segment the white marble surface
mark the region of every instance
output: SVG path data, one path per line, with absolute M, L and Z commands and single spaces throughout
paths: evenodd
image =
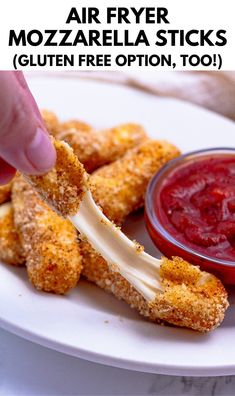
M 65 355 L 45 348 L 22 339 L 5 331 L 0 330 L 0 396 L 42 396 L 100 395 L 104 396 L 121 395 L 150 395 L 179 396 L 183 395 L 192 396 L 231 396 L 235 394 L 235 376 L 229 377 L 198 378 L 165 376 L 161 375 L 141 373 L 109 367 L 92 363 Z

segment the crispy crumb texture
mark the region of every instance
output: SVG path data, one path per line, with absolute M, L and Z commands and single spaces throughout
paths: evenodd
M 54 112 L 44 109 L 40 111 L 46 128 L 49 133 L 50 134 L 55 137 L 59 137 L 57 136 L 62 132 L 60 131 L 70 130 L 74 130 L 72 131 L 76 133 L 83 132 L 88 132 L 92 130 L 92 127 L 88 124 L 82 121 L 78 120 L 69 120 L 65 122 L 60 122 L 58 118 Z
M 21 175 L 14 180 L 12 197 L 14 206 L 14 216 L 15 224 L 21 238 L 21 242 L 25 253 L 27 270 L 30 281 L 37 289 L 58 294 L 64 294 L 77 285 L 81 271 L 81 258 L 77 238 L 77 232 L 70 222 L 60 217 L 45 204 L 29 184 L 24 180 Z
M 160 273 L 163 280 L 163 284 L 165 288 L 165 292 L 157 296 L 152 308 L 152 313 L 157 315 L 161 319 L 166 320 L 174 325 L 188 327 L 201 331 L 209 331 L 219 326 L 223 319 L 226 310 L 228 306 L 228 296 L 226 291 L 220 280 L 213 275 L 203 271 L 178 257 L 174 257 L 170 260 L 163 257 Z
M 16 266 L 23 265 L 25 261 L 24 254 L 19 235 L 14 225 L 13 210 L 12 202 L 8 202 L 0 205 L 0 260 L 8 264 Z
M 140 314 L 157 323 L 167 323 L 204 332 L 214 329 L 221 323 L 228 305 L 227 294 L 221 282 L 214 276 L 207 273 L 177 257 L 170 259 L 162 258 L 160 269 L 163 291 L 156 294 L 154 301 L 148 302 L 117 272 L 115 266 L 111 269 L 103 258 L 93 250 L 85 238 L 80 243 L 83 266 L 83 275 L 89 280 L 95 283 L 105 290 L 114 294 L 117 298 L 125 300 L 130 306 L 136 308 Z M 14 181 L 13 190 L 13 200 L 15 211 L 14 219 L 22 242 L 29 278 L 37 289 L 63 294 L 77 284 L 81 270 L 81 257 L 74 228 L 67 220 L 63 220 L 50 210 L 21 176 Z M 109 218 L 120 225 L 128 214 L 142 206 L 148 181 L 158 169 L 171 159 L 179 155 L 178 148 L 166 142 L 146 140 L 139 146 L 128 151 L 124 157 L 96 171 L 90 178 L 94 198 Z M 69 146 L 65 143 L 53 140 L 57 153 L 57 163 L 53 170 L 42 176 L 25 176 L 28 180 L 52 207 L 64 216 L 73 216 L 77 212 L 87 186 L 86 172 Z M 103 154 L 107 148 L 114 160 L 117 146 L 105 146 L 101 139 L 96 146 L 103 147 Z M 122 130 L 116 131 L 113 128 L 112 133 L 117 133 L 117 138 L 124 139 L 124 148 L 127 135 Z M 71 132 L 74 139 L 73 125 L 63 133 L 68 137 Z M 136 242 L 136 251 L 140 253 L 143 248 Z M 110 131 L 106 131 L 104 134 L 107 144 Z M 93 160 L 96 154 L 88 154 Z M 86 135 L 92 137 L 93 130 Z M 115 141 L 113 136 L 110 141 Z
M 87 241 L 81 241 L 80 243 L 83 260 L 83 275 L 90 281 L 95 283 L 104 290 L 113 294 L 119 299 L 123 299 L 133 308 L 137 309 L 139 313 L 153 322 L 158 323 L 166 322 L 177 326 L 190 328 L 202 332 L 206 332 L 214 329 L 222 322 L 226 310 L 228 306 L 227 293 L 222 284 L 216 277 L 202 271 L 179 258 L 172 260 L 164 259 L 160 271 L 163 280 L 164 292 L 157 294 L 156 299 L 150 304 L 118 273 L 111 270 L 106 261 L 99 255 L 95 252 Z M 203 283 L 198 281 L 205 276 Z
M 26 180 L 41 194 L 49 205 L 60 214 L 65 217 L 75 215 L 79 208 L 80 203 L 86 190 L 87 182 L 87 175 L 83 166 L 78 160 L 70 146 L 64 142 L 59 141 L 52 138 L 52 141 L 55 147 L 57 155 L 56 165 L 52 170 L 45 174 L 40 176 L 25 175 Z
M 221 282 L 213 276 L 202 272 L 197 268 L 178 258 L 174 258 L 174 261 L 164 259 L 160 270 L 165 289 L 164 293 L 159 295 L 153 305 L 148 304 L 142 296 L 119 274 L 111 270 L 105 260 L 98 254 L 94 250 L 86 240 L 82 240 L 80 244 L 83 258 L 83 269 L 82 273 L 88 280 L 93 282 L 105 290 L 114 294 L 117 298 L 125 300 L 130 306 L 135 308 L 144 316 L 154 322 L 166 322 L 184 327 L 188 327 L 202 332 L 211 330 L 219 325 L 223 319 L 225 311 L 228 305 L 227 294 Z M 107 166 L 100 169 L 91 176 L 91 180 L 96 201 L 100 204 L 108 218 L 121 224 L 129 213 L 142 206 L 147 183 L 156 171 L 165 163 L 179 154 L 178 150 L 173 146 L 165 142 L 149 141 L 142 144 L 139 148 L 131 150 L 125 157 Z M 203 285 L 200 285 L 199 279 L 204 279 Z
M 60 134 L 68 130 L 76 134 L 76 133 L 78 134 L 82 132 L 87 132 L 85 133 L 92 131 L 92 129 L 91 125 L 79 120 L 69 120 L 60 124 L 60 130 L 58 134 L 57 133 L 57 138 L 60 139 Z M 62 140 L 64 140 L 63 137 Z
M 11 194 L 12 182 L 9 183 L 5 185 L 1 186 L 0 187 L 0 204 L 1 204 L 10 200 L 11 196 Z
M 128 123 L 130 124 L 125 124 L 109 129 L 98 131 L 93 130 L 88 134 L 81 130 L 80 131 L 74 128 L 62 130 L 57 136 L 57 138 L 64 140 L 72 147 L 79 160 L 83 163 L 87 172 L 91 172 L 99 167 L 112 162 L 121 157 L 130 149 L 138 145 L 147 139 L 146 133 L 141 125 Z
M 40 111 L 46 128 L 49 133 L 55 137 L 60 130 L 60 123 L 55 113 L 51 111 L 45 110 L 44 109 Z
M 148 139 L 139 146 L 128 151 L 125 156 L 106 166 L 100 168 L 91 175 L 90 180 L 92 194 L 95 200 L 101 207 L 108 218 L 117 224 L 121 224 L 128 214 L 138 209 L 143 206 L 146 189 L 149 181 L 156 171 L 170 160 L 176 157 L 180 154 L 179 150 L 173 145 L 167 142 Z

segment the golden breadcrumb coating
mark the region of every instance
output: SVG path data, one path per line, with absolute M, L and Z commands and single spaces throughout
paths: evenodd
M 162 141 L 148 140 L 138 147 L 131 150 L 122 158 L 113 163 L 109 166 L 104 167 L 95 172 L 90 179 L 90 184 L 94 198 L 100 206 L 104 209 L 104 213 L 111 217 L 114 222 L 121 223 L 127 214 L 143 205 L 145 192 L 149 180 L 159 168 L 171 159 L 176 157 L 179 153 L 178 149 L 170 143 Z M 50 206 L 63 216 L 72 216 L 76 214 L 79 208 L 80 203 L 87 188 L 88 177 L 83 166 L 78 159 L 70 146 L 67 143 L 51 138 L 57 152 L 57 158 L 55 167 L 47 173 L 39 176 L 25 175 L 26 180 L 39 192 Z
M 179 150 L 173 145 L 167 142 L 148 139 L 139 146 L 128 151 L 125 156 L 117 160 L 111 164 L 103 167 L 94 172 L 90 178 L 91 189 L 94 199 L 102 208 L 106 216 L 117 224 L 121 224 L 129 213 L 143 206 L 146 189 L 149 181 L 154 174 L 165 164 L 170 160 L 176 157 L 180 154 Z
M 12 197 L 14 205 L 14 215 L 15 225 L 20 235 L 26 259 L 26 265 L 29 278 L 31 282 L 37 289 L 58 294 L 64 294 L 77 285 L 81 271 L 81 258 L 77 238 L 77 232 L 70 222 L 61 218 L 44 203 L 30 185 L 20 176 L 15 179 L 13 186 Z
M 12 202 L 8 202 L 0 205 L 0 260 L 8 264 L 15 265 L 20 265 L 24 264 L 25 260 L 21 243 L 18 233 L 14 225 L 13 210 Z
M 220 281 L 213 276 L 200 271 L 195 267 L 178 258 L 174 258 L 174 262 L 164 258 L 161 268 L 161 275 L 164 279 L 165 293 L 159 295 L 156 304 L 158 309 L 151 307 L 139 293 L 119 274 L 111 270 L 106 262 L 90 245 L 87 241 L 81 241 L 80 245 L 83 258 L 83 266 L 82 275 L 105 290 L 124 300 L 133 307 L 137 308 L 141 314 L 156 322 L 163 320 L 173 324 L 192 328 L 201 331 L 211 330 L 222 321 L 227 304 L 227 294 Z M 131 150 L 125 157 L 107 166 L 100 169 L 91 176 L 90 181 L 93 187 L 93 195 L 109 219 L 117 222 L 122 223 L 130 212 L 143 205 L 144 197 L 147 183 L 156 171 L 164 164 L 162 154 L 163 150 L 160 142 L 149 141 L 142 144 L 140 148 Z M 207 284 L 201 291 L 198 284 L 196 292 L 193 287 L 195 280 L 201 279 L 202 274 L 208 277 Z M 164 144 L 165 152 L 174 146 Z M 164 157 L 166 163 L 170 159 L 169 154 Z M 172 156 L 179 154 L 176 149 L 174 150 Z M 174 314 L 174 307 L 178 308 Z
M 73 131 L 73 133 L 86 132 L 88 132 L 92 131 L 93 128 L 88 124 L 80 120 L 69 120 L 60 124 L 60 131 L 56 138 L 59 138 L 60 140 L 60 133 L 63 131 L 70 130 L 68 131 Z
M 93 129 L 92 128 L 91 126 L 84 122 L 79 120 L 70 120 L 61 123 L 58 118 L 54 112 L 43 109 L 42 111 L 41 109 L 41 114 L 46 128 L 50 134 L 56 137 L 60 131 L 63 131 L 69 129 L 73 129 L 74 132 L 88 132 Z
M 105 260 L 92 249 L 88 242 L 82 240 L 80 244 L 83 261 L 83 268 L 82 275 L 106 291 L 112 293 L 119 299 L 125 300 L 131 307 L 137 309 L 141 315 L 156 323 L 162 323 L 162 321 L 182 327 L 187 327 L 198 331 L 205 332 L 216 328 L 223 320 L 226 308 L 228 307 L 227 294 L 221 282 L 214 276 L 202 271 L 179 258 L 176 258 L 172 261 L 164 258 L 160 270 L 160 274 L 163 279 L 164 292 L 157 294 L 156 299 L 151 305 L 118 273 L 111 270 Z M 199 280 L 205 278 L 204 282 L 201 285 Z
M 212 330 L 220 324 L 224 317 L 225 311 L 228 305 L 227 294 L 221 282 L 214 276 L 202 271 L 181 259 L 176 257 L 171 260 L 163 258 L 160 273 L 163 289 L 161 292 L 157 292 L 154 301 L 148 302 L 120 275 L 110 269 L 104 260 L 98 255 L 94 253 L 88 242 L 81 242 L 84 269 L 84 273 L 87 278 L 94 281 L 98 284 L 111 291 L 119 298 L 123 298 L 130 304 L 135 307 L 144 315 L 155 321 L 163 320 L 169 323 L 184 327 L 188 327 L 202 332 Z M 58 186 L 53 185 L 53 189 L 59 188 L 63 183 L 58 179 L 67 180 L 72 184 L 73 180 L 69 174 L 77 172 L 78 163 L 75 162 L 75 156 L 72 152 L 67 157 L 66 165 L 61 161 L 61 167 L 56 166 L 57 182 Z M 166 144 L 165 142 L 158 145 L 158 153 L 161 159 L 158 163 L 162 164 L 167 161 L 169 154 L 169 147 L 174 147 L 168 144 L 168 150 L 164 150 Z M 40 180 L 36 179 L 35 185 L 37 189 L 44 197 L 47 196 L 48 186 Z M 133 152 L 127 163 L 131 165 L 128 169 L 127 175 L 129 178 L 131 170 L 136 177 L 135 168 L 136 163 L 133 159 Z M 150 150 L 142 149 L 141 164 L 144 156 L 148 157 Z M 60 151 L 62 146 L 67 149 L 65 145 L 55 145 L 56 149 Z M 70 214 L 70 206 L 67 201 L 63 204 L 68 207 L 67 213 Z M 53 199 L 55 202 L 57 193 L 53 190 Z M 59 205 L 54 202 L 54 206 L 59 210 Z M 124 203 L 127 197 L 123 195 L 122 200 Z M 146 166 L 139 169 L 146 172 Z M 179 152 L 175 148 L 175 156 Z M 126 180 L 126 172 L 122 175 Z M 79 192 L 79 200 L 82 196 Z M 80 181 L 82 185 L 83 176 Z M 44 188 L 47 190 L 42 194 Z M 91 271 L 95 272 L 94 277 Z M 66 177 L 64 173 L 68 174 Z
M 112 162 L 118 158 L 122 157 L 127 151 L 143 142 L 147 137 L 143 127 L 137 124 L 124 124 L 110 129 L 98 131 L 93 131 L 88 134 L 86 133 L 79 132 L 75 129 L 67 129 L 58 133 L 57 138 L 66 141 L 73 149 L 78 158 L 83 164 L 87 172 L 91 172 L 101 166 Z
M 57 160 L 54 168 L 46 174 L 38 176 L 25 176 L 26 180 L 43 196 L 48 204 L 61 215 L 65 217 L 75 215 L 79 208 L 79 206 L 86 188 L 87 182 L 87 175 L 83 166 L 75 155 L 71 147 L 67 143 L 56 140 L 52 137 L 52 141 L 55 147 L 57 154 Z
M 1 185 L 0 188 L 0 204 L 1 204 L 10 200 L 11 196 L 11 194 L 12 182 L 9 183 L 5 185 Z
M 55 113 L 47 110 L 41 110 L 41 114 L 46 128 L 50 135 L 56 136 L 57 134 L 60 130 L 60 123 Z

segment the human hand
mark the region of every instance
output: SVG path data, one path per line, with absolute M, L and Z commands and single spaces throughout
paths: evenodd
M 6 71 L 1 71 L 0 74 L 0 184 L 4 184 L 10 181 L 15 173 L 16 169 L 22 172 L 32 174 L 39 174 L 50 170 L 53 166 L 55 162 L 56 156 L 55 150 L 51 143 L 36 103 L 27 85 L 22 72 Z

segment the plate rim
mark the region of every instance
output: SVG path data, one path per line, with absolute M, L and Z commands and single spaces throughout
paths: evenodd
M 80 347 L 73 347 L 51 339 L 26 329 L 0 317 L 0 328 L 24 339 L 42 346 L 43 347 L 74 357 L 86 360 L 91 362 L 122 369 L 125 369 L 133 371 L 157 374 L 179 376 L 205 377 L 212 376 L 229 376 L 235 374 L 235 363 L 221 366 L 217 365 L 205 367 L 191 366 L 180 364 L 175 365 L 150 363 L 143 363 L 125 358 L 120 358 L 112 357 L 109 355 L 95 352 L 87 349 L 83 349 Z
M 225 375 L 226 376 L 235 374 L 235 364 L 222 365 L 216 364 L 208 366 L 191 366 L 177 363 L 177 364 L 149 363 L 132 360 L 127 358 L 113 357 L 111 355 L 99 353 L 79 346 L 73 347 L 58 340 L 55 341 L 49 337 L 43 336 L 34 331 L 28 330 L 24 327 L 15 324 L 11 321 L 0 316 L 0 327 L 7 331 L 25 339 L 31 342 L 36 343 L 42 346 L 65 354 L 71 356 L 84 359 L 93 362 L 124 369 L 149 373 L 175 375 L 184 375 L 196 377 L 217 376 Z M 220 118 L 229 123 L 235 125 L 232 121 L 211 111 L 207 110 L 195 105 L 190 104 L 190 106 L 204 111 Z M 50 73 L 41 72 L 37 73 L 32 72 L 28 74 L 30 78 L 46 78 L 50 77 Z M 69 76 L 70 79 L 81 80 L 84 84 L 87 80 L 79 76 Z M 51 77 L 63 79 L 67 77 L 52 72 Z M 89 80 L 89 83 L 91 83 L 103 85 L 108 83 L 100 81 Z M 122 85 L 123 88 L 133 91 L 133 87 L 124 86 Z M 148 95 L 147 91 L 141 93 Z

